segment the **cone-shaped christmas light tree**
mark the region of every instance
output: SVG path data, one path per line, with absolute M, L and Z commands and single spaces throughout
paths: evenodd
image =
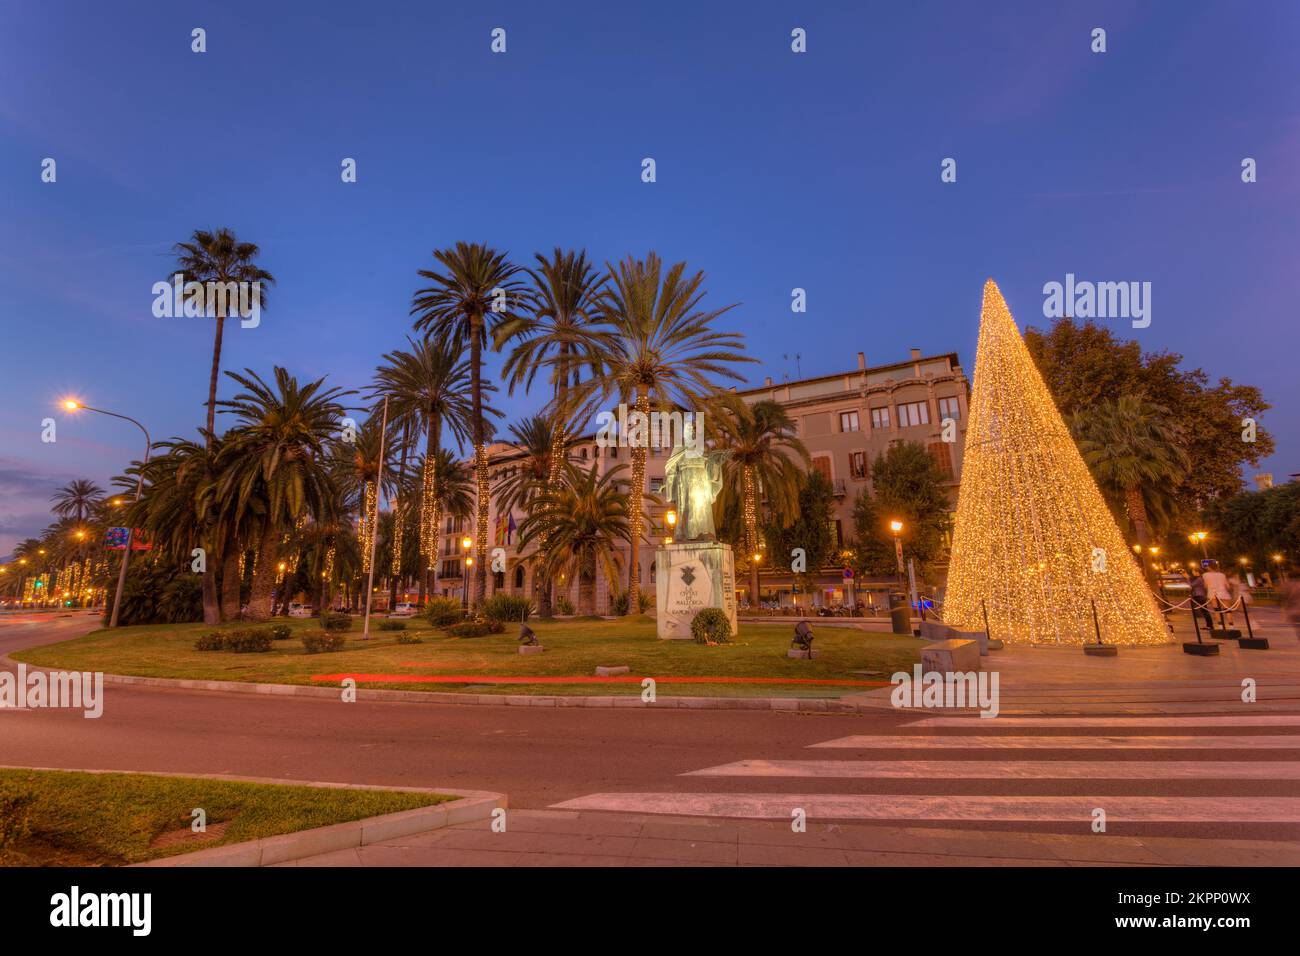
M 985 285 L 970 414 L 943 622 L 963 629 L 983 630 L 985 606 L 992 636 L 1013 643 L 1082 643 L 1095 641 L 1093 604 L 1104 642 L 1129 645 L 1166 643 L 1169 639 L 1156 604 L 1023 341 L 998 287 L 991 279 Z

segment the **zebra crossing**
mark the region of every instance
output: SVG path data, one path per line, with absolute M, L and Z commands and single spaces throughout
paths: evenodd
M 809 744 L 807 755 L 789 759 L 753 757 L 681 773 L 682 790 L 591 794 L 555 804 L 554 809 L 616 811 L 684 816 L 787 820 L 800 809 L 809 820 L 891 822 L 903 825 L 938 822 L 974 828 L 1012 823 L 1088 825 L 1100 807 L 1110 823 L 1144 824 L 1300 825 L 1300 714 L 1181 717 L 1007 716 L 992 721 L 972 716 L 924 717 L 904 725 L 892 734 L 855 734 Z

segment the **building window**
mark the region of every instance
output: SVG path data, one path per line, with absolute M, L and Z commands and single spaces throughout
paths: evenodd
M 609 445 L 608 448 L 608 453 L 609 457 L 613 459 L 617 459 L 618 455 L 618 447 L 615 445 Z
M 856 410 L 844 411 L 839 414 L 840 432 L 855 432 L 859 431 L 859 416 Z
M 950 443 L 940 441 L 930 443 L 927 448 L 936 466 L 945 478 L 952 479 L 953 472 Z
M 831 458 L 824 456 L 817 456 L 812 459 L 813 468 L 820 473 L 830 482 L 832 478 Z
M 514 587 L 517 589 L 523 589 L 524 585 L 524 568 L 521 566 L 517 566 L 514 577 Z
M 955 421 L 960 421 L 960 409 L 959 402 L 957 397 L 940 397 L 938 400 L 938 411 L 940 419 L 951 419 Z
M 494 590 L 498 590 L 504 588 L 504 579 L 505 577 L 504 572 L 495 572 L 493 584 Z
M 924 402 L 898 404 L 898 422 L 900 427 L 923 425 L 929 424 L 928 403 Z
M 866 479 L 868 476 L 868 467 L 866 451 L 854 451 L 849 454 L 850 476 L 855 479 Z
M 588 451 L 586 447 L 581 448 L 580 457 L 583 462 L 588 461 Z
M 871 409 L 871 421 L 873 429 L 886 429 L 890 427 L 890 416 L 889 409 L 886 405 L 885 407 L 876 407 Z

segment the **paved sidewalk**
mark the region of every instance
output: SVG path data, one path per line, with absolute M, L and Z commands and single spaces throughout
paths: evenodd
M 481 821 L 281 864 L 287 866 L 923 866 L 1294 866 L 1300 864 L 1300 843 L 1250 840 L 1202 840 L 1170 837 L 1070 836 L 1055 834 L 811 823 L 805 833 L 793 833 L 788 823 L 660 817 L 652 815 L 593 812 L 510 810 L 505 833 L 494 833 Z

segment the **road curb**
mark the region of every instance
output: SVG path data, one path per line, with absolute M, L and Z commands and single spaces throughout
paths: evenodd
M 443 789 L 376 787 L 357 787 L 357 789 L 388 790 L 449 794 L 464 793 L 460 799 L 435 805 L 207 849 L 132 865 L 136 867 L 258 867 L 274 865 L 432 831 L 465 822 L 490 819 L 494 810 L 507 808 L 506 795 L 477 791 L 458 791 Z M 264 781 L 306 786 L 340 786 L 336 784 L 305 784 L 295 781 Z
M 652 703 L 642 701 L 639 695 L 617 696 L 519 695 L 428 692 L 358 688 L 355 692 L 357 701 L 404 702 L 463 705 L 664 709 L 759 710 L 788 712 L 857 713 L 874 711 L 878 708 L 871 703 L 845 698 L 797 698 L 659 697 Z M 328 699 L 339 699 L 342 687 L 145 677 L 104 673 L 104 684 L 131 685 L 169 689 Z M 16 668 L 19 662 L 6 655 L 0 655 L 0 662 Z M 23 662 L 28 669 L 49 671 L 58 669 Z
M 235 775 L 56 767 L 27 767 L 0 765 L 0 769 L 97 774 L 123 774 L 318 788 L 380 791 L 458 796 L 458 799 L 429 806 L 211 848 L 130 865 L 134 867 L 250 867 L 267 866 L 426 832 L 470 821 L 490 819 L 494 809 L 507 809 L 507 795 L 489 791 L 359 784 Z

